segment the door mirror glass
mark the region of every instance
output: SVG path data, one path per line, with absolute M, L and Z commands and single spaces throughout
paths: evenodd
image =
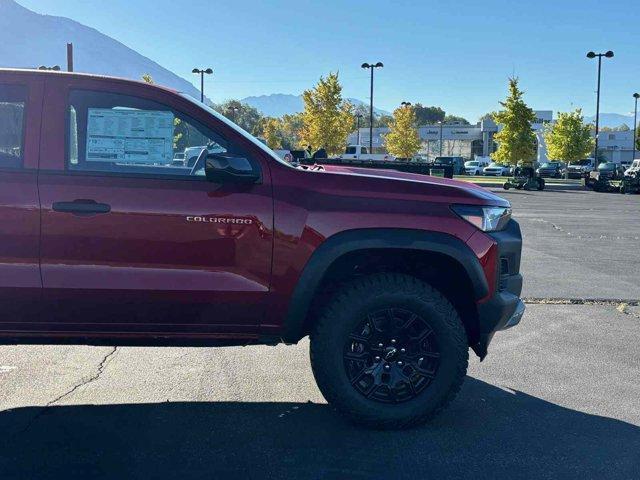
M 225 183 L 248 184 L 257 183 L 260 179 L 260 170 L 248 158 L 235 156 L 225 153 L 208 153 L 205 159 L 205 174 L 208 181 L 216 183 Z

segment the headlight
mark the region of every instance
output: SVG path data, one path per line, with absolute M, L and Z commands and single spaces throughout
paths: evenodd
M 511 208 L 505 207 L 484 206 L 462 205 L 455 205 L 451 207 L 454 212 L 462 218 L 484 232 L 489 232 L 502 230 L 510 220 L 512 211 Z

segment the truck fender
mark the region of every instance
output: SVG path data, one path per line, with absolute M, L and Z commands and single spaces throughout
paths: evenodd
M 442 254 L 449 257 L 461 265 L 466 273 L 473 288 L 474 300 L 482 299 L 490 292 L 484 272 L 477 257 L 467 244 L 456 237 L 444 233 L 410 229 L 376 228 L 373 229 L 356 229 L 335 234 L 324 241 L 314 252 L 304 268 L 293 293 L 285 319 L 282 340 L 288 343 L 295 343 L 304 336 L 305 323 L 312 300 L 325 274 L 334 261 L 346 254 L 366 249 L 407 249 Z

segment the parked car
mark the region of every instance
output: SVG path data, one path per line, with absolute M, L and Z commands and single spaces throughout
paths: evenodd
M 496 163 L 492 163 L 483 169 L 483 174 L 489 176 L 509 176 L 511 171 L 510 167 Z
M 172 165 L 175 166 L 183 166 L 185 161 L 185 156 L 184 152 L 175 152 L 173 158 Z
M 567 176 L 574 179 L 579 178 L 588 177 L 590 173 L 596 169 L 596 162 L 594 158 L 586 158 L 588 159 L 583 159 L 576 162 L 570 162 L 567 168 Z
M 561 162 L 546 162 L 541 164 L 539 168 L 535 172 L 541 177 L 561 178 L 564 173 L 563 166 Z
M 627 170 L 625 170 L 624 175 L 630 175 L 634 174 L 639 171 L 640 171 L 640 159 L 635 159 Z
M 474 176 L 482 175 L 484 166 L 481 162 L 476 160 L 471 160 L 473 161 L 467 161 L 464 165 L 465 169 L 465 173 L 468 175 L 476 175 Z
M 432 167 L 436 168 L 443 167 L 452 167 L 454 175 L 461 175 L 465 173 L 465 169 L 464 160 L 462 157 L 450 156 L 440 156 L 435 158 L 432 163 Z
M 194 345 L 201 346 L 296 343 L 309 334 L 312 370 L 322 394 L 339 411 L 364 424 L 380 428 L 400 428 L 422 423 L 442 410 L 455 396 L 466 375 L 469 346 L 483 359 L 495 332 L 518 324 L 526 308 L 521 300 L 521 233 L 507 200 L 473 184 L 400 172 L 340 166 L 293 166 L 219 113 L 187 95 L 142 82 L 65 72 L 0 69 L 0 125 L 12 134 L 0 136 L 0 298 L 0 344 Z M 201 150 L 192 166 L 172 166 L 176 134 L 185 131 L 180 148 Z
M 345 148 L 345 153 L 338 157 L 343 159 L 364 160 L 392 160 L 394 159 L 393 155 L 387 153 L 375 154 L 369 152 L 368 147 L 361 145 L 350 145 Z

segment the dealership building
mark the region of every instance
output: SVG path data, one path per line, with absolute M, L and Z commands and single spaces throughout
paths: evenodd
M 460 156 L 466 159 L 471 159 L 477 156 L 488 156 L 498 147 L 493 138 L 500 128 L 492 120 L 488 119 L 477 123 L 476 125 L 440 124 L 422 126 L 418 128 L 422 144 L 419 154 L 424 157 L 431 159 L 440 155 L 441 150 L 443 156 Z M 617 162 L 632 160 L 633 131 L 613 131 L 611 132 L 600 132 L 599 139 L 599 148 L 601 152 L 608 160 Z M 553 112 L 549 110 L 535 111 L 536 119 L 532 126 L 536 136 L 537 144 L 537 162 L 543 162 L 548 160 L 546 147 L 543 136 L 543 131 L 546 124 L 553 122 Z M 373 143 L 374 151 L 385 151 L 383 136 L 389 132 L 389 128 L 373 128 Z M 369 146 L 369 128 L 361 128 L 359 134 L 356 130 L 348 136 L 349 145 L 358 143 L 358 136 L 361 145 Z

